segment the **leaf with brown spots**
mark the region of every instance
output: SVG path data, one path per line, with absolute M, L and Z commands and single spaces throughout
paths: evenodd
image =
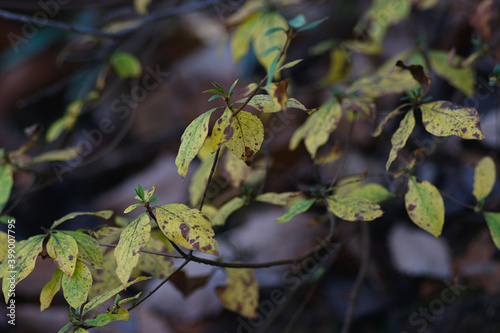
M 188 169 L 191 162 L 196 156 L 203 145 L 204 142 L 208 133 L 208 127 L 210 116 L 217 108 L 213 108 L 199 116 L 188 125 L 181 138 L 181 142 L 175 162 L 176 166 L 177 166 L 179 175 L 183 177 L 187 174 Z
M 82 261 L 88 264 L 93 268 L 102 269 L 103 261 L 103 256 L 99 245 L 95 239 L 90 236 L 79 231 L 59 231 L 59 233 L 65 234 L 71 236 L 76 242 L 78 246 L 78 254 L 77 259 Z
M 232 138 L 234 132 L 233 125 L 233 115 L 231 109 L 227 106 L 225 110 L 220 118 L 218 118 L 214 125 L 212 132 L 211 138 L 212 150 L 213 151 L 217 150 L 221 145 L 225 143 Z
M 334 214 L 340 218 L 347 221 L 371 221 L 383 215 L 383 212 L 378 204 L 373 203 L 369 200 L 361 197 L 357 197 L 338 195 L 334 195 L 327 197 L 329 207 Z
M 423 66 L 419 65 L 405 65 L 403 61 L 399 60 L 396 62 L 396 66 L 409 71 L 414 79 L 420 83 L 422 90 L 422 94 L 420 95 L 424 96 L 428 91 L 430 87 L 431 79 L 425 72 Z
M 405 205 L 409 216 L 414 223 L 421 228 L 437 237 L 441 234 L 444 222 L 444 214 L 445 212 L 444 203 L 441 195 L 435 186 L 425 180 L 419 184 L 414 176 L 410 176 L 408 183 L 408 191 L 405 196 Z
M 447 101 L 434 101 L 436 102 L 427 103 L 420 106 L 422 113 L 422 121 L 425 128 L 428 132 L 436 136 L 446 136 L 455 135 L 465 139 L 471 139 L 484 140 L 485 138 L 480 125 L 480 120 L 476 109 L 463 107 L 453 104 Z
M 67 276 L 71 277 L 75 269 L 76 262 L 78 254 L 78 245 L 75 239 L 69 235 L 64 233 L 56 232 L 51 234 L 46 246 L 48 255 L 53 259 L 56 264 Z
M 264 139 L 264 128 L 260 119 L 251 113 L 246 111 L 241 111 L 233 118 L 233 123 L 234 133 L 231 139 L 225 143 L 226 147 L 234 154 L 241 159 L 248 165 L 250 165 L 255 154 L 259 151 Z
M 64 297 L 70 306 L 75 309 L 81 306 L 87 299 L 92 282 L 92 276 L 88 267 L 82 262 L 78 260 L 76 263 L 74 274 L 70 277 L 65 274 L 63 274 L 61 283 Z
M 253 97 L 247 104 L 252 107 L 258 111 L 266 113 L 274 113 L 282 111 L 282 106 L 269 95 L 263 94 L 258 94 Z M 309 112 L 312 110 L 307 109 L 304 105 L 297 100 L 293 98 L 288 98 L 286 102 L 286 108 L 294 108 Z M 236 103 L 245 103 L 247 99 L 245 98 L 237 101 Z
M 116 273 L 122 283 L 125 284 L 128 282 L 130 275 L 136 266 L 139 259 L 141 249 L 146 245 L 150 237 L 151 226 L 149 222 L 149 218 L 146 213 L 142 213 L 141 215 L 127 226 L 120 235 L 120 239 L 117 246 L 114 251 L 115 259 L 116 257 L 117 266 Z
M 142 271 L 147 273 L 161 280 L 165 278 L 171 274 L 175 269 L 174 264 L 172 258 L 144 252 L 141 252 L 137 268 Z M 166 245 L 159 240 L 155 238 L 151 237 L 145 247 L 145 250 L 168 254 L 170 252 Z
M 214 232 L 210 220 L 197 209 L 191 209 L 186 205 L 174 203 L 156 207 L 156 216 L 159 228 L 168 239 L 190 250 L 195 250 L 215 255 L 219 254 L 218 249 L 218 245 L 214 237 Z
M 415 120 L 413 110 L 409 110 L 401 122 L 399 127 L 397 131 L 393 135 L 391 139 L 391 143 L 392 145 L 390 153 L 388 160 L 386 164 L 386 170 L 389 170 L 389 168 L 392 163 L 396 158 L 398 153 L 405 145 L 407 140 L 412 132 L 415 125 Z
M 477 164 L 475 168 L 473 190 L 473 194 L 478 202 L 482 201 L 485 198 L 490 194 L 494 186 L 496 179 L 496 168 L 494 160 L 488 156 L 481 159 Z
M 255 277 L 253 269 L 239 269 L 227 268 L 225 270 L 227 274 L 227 281 L 225 286 L 220 286 L 216 287 L 216 293 L 223 306 L 227 309 L 235 312 L 247 318 L 255 318 L 257 314 L 256 310 L 258 305 L 259 295 L 259 288 L 258 283 Z
M 12 267 L 8 260 L 4 261 L 0 267 L 0 276 L 3 277 L 2 285 L 2 289 L 6 303 L 8 303 L 9 297 L 9 290 L 13 283 L 15 287 L 19 282 L 25 278 L 33 271 L 37 257 L 42 250 L 42 245 L 45 235 L 38 235 L 31 237 L 27 240 L 16 243 L 16 255 L 15 262 Z M 9 279 L 5 278 L 8 271 L 14 272 L 8 274 Z M 10 279 L 12 276 L 14 279 Z

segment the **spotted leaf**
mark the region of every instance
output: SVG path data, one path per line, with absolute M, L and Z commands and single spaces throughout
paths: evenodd
M 46 246 L 49 256 L 54 259 L 57 266 L 68 276 L 72 276 L 75 269 L 76 262 L 78 254 L 78 247 L 77 243 L 74 238 L 67 234 L 59 232 L 56 232 L 51 234 Z
M 216 293 L 223 306 L 227 309 L 235 312 L 247 318 L 253 318 L 257 317 L 256 309 L 257 309 L 259 297 L 259 290 L 258 283 L 255 277 L 253 269 L 237 269 L 227 268 L 225 270 L 227 274 L 227 283 L 223 286 L 218 286 L 216 289 Z
M 234 117 L 233 122 L 234 133 L 231 139 L 225 143 L 226 147 L 235 155 L 244 161 L 247 165 L 251 164 L 253 157 L 259 150 L 264 139 L 264 128 L 260 119 L 251 113 L 246 111 L 241 111 Z
M 327 198 L 328 205 L 335 215 L 344 220 L 349 221 L 371 221 L 383 215 L 383 212 L 378 204 L 373 204 L 370 200 L 360 197 L 355 197 L 339 195 L 332 195 Z
M 405 116 L 401 122 L 399 127 L 397 131 L 393 135 L 391 139 L 391 143 L 392 145 L 390 153 L 389 158 L 386 164 L 386 170 L 388 170 L 393 161 L 396 159 L 398 153 L 405 145 L 407 140 L 412 132 L 415 125 L 415 120 L 413 110 L 410 110 Z

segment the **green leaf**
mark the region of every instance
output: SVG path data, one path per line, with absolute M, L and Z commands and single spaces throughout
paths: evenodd
M 242 269 L 225 268 L 227 275 L 227 281 L 225 285 L 216 287 L 216 294 L 223 306 L 227 309 L 235 312 L 247 318 L 256 318 L 257 314 L 256 310 L 258 305 L 259 297 L 259 288 L 258 283 L 255 277 L 254 270 L 246 268 Z
M 304 26 L 307 22 L 306 19 L 303 14 L 299 14 L 288 22 L 289 25 L 296 29 L 297 29 Z
M 361 186 L 349 192 L 348 191 L 348 196 L 363 198 L 368 200 L 373 203 L 378 203 L 393 197 L 394 195 L 381 185 L 376 183 L 369 183 Z
M 151 277 L 140 276 L 134 280 L 127 283 L 123 285 L 118 286 L 110 290 L 108 290 L 102 294 L 90 300 L 85 305 L 82 311 L 83 316 L 84 315 L 95 309 L 108 300 L 122 291 L 126 289 L 132 285 L 142 281 L 150 279 Z
M 399 127 L 397 131 L 393 135 L 391 139 L 391 145 L 392 145 L 390 153 L 388 160 L 386 164 L 386 170 L 389 170 L 389 168 L 392 163 L 396 158 L 399 151 L 405 146 L 406 142 L 413 130 L 415 125 L 415 120 L 413 110 L 409 110 L 401 122 Z
M 56 140 L 66 128 L 68 122 L 68 118 L 67 116 L 63 116 L 52 123 L 48 129 L 46 135 L 46 140 L 49 144 L 50 143 Z
M 238 81 L 238 79 L 234 81 L 230 88 L 229 93 L 230 95 L 233 91 L 233 90 L 235 87 Z
M 261 194 L 256 197 L 255 200 L 261 202 L 269 203 L 274 205 L 285 206 L 289 204 L 293 201 L 300 197 L 302 194 L 301 190 L 297 192 L 285 192 L 281 193 L 271 192 Z
M 65 234 L 71 236 L 76 242 L 78 246 L 78 254 L 77 259 L 84 262 L 88 264 L 92 267 L 98 269 L 103 269 L 103 256 L 99 245 L 95 239 L 90 236 L 79 231 L 59 231 L 58 234 Z
M 4 262 L 5 260 L 8 256 L 8 246 L 3 246 L 1 247 L 0 248 L 0 262 Z M 0 231 L 0 244 L 8 244 L 8 236 L 6 232 Z
M 156 216 L 159 228 L 168 239 L 190 250 L 196 250 L 211 254 L 218 255 L 218 246 L 214 236 L 214 232 L 210 220 L 197 209 L 191 209 L 185 205 L 175 203 L 156 207 Z
M 60 232 L 56 232 L 51 234 L 46 246 L 47 252 L 51 258 L 53 258 L 55 263 L 67 276 L 71 277 L 74 272 L 77 259 L 78 251 L 78 247 L 77 243 L 75 239 L 69 235 Z
M 8 201 L 11 191 L 13 184 L 13 175 L 12 168 L 8 165 L 1 165 L 0 168 L 0 212 Z
M 79 147 L 71 147 L 69 148 L 55 150 L 46 152 L 31 159 L 30 164 L 34 164 L 39 163 L 51 161 L 65 161 L 73 159 L 79 157 Z
M 211 137 L 212 149 L 214 151 L 218 149 L 221 145 L 225 143 L 232 138 L 234 132 L 233 125 L 233 115 L 231 109 L 228 107 L 226 107 L 224 112 L 220 118 L 216 122 L 213 128 Z
M 88 215 L 97 216 L 102 218 L 106 220 L 110 218 L 112 216 L 113 212 L 114 211 L 108 210 L 100 210 L 102 211 L 94 212 L 76 212 L 70 213 L 55 221 L 54 222 L 50 228 L 50 229 L 54 229 L 62 223 L 66 221 L 82 215 Z
M 67 274 L 63 274 L 62 279 L 62 285 L 63 293 L 64 297 L 68 303 L 72 308 L 76 309 L 82 305 L 87 299 L 90 288 L 92 285 L 92 276 L 87 266 L 81 261 L 77 261 L 75 269 L 73 274 L 70 278 Z
M 436 187 L 429 182 L 425 181 L 418 183 L 415 176 L 410 176 L 408 183 L 408 191 L 405 196 L 405 205 L 409 216 L 414 223 L 421 228 L 437 237 L 440 235 L 444 224 L 444 215 L 445 211 L 443 199 Z
M 66 325 L 57 332 L 60 333 L 64 333 L 68 331 L 68 329 L 72 328 L 73 327 L 73 323 L 69 323 Z
M 295 216 L 302 213 L 306 212 L 312 205 L 315 201 L 317 199 L 310 199 L 306 200 L 297 202 L 293 205 L 292 205 L 287 213 L 277 218 L 276 221 L 278 223 L 284 223 L 289 221 Z
M 281 70 L 287 69 L 293 67 L 302 61 L 302 59 L 297 59 L 299 60 L 292 61 L 281 66 L 278 70 L 278 72 L 283 71 Z
M 254 13 L 247 18 L 241 23 L 237 27 L 234 32 L 231 40 L 230 45 L 233 56 L 234 61 L 236 62 L 240 61 L 243 56 L 248 53 L 250 45 L 253 39 L 254 32 L 257 30 L 260 19 L 263 13 Z
M 275 55 L 271 54 L 264 55 L 264 52 L 272 47 L 276 46 L 281 50 L 285 45 L 287 38 L 285 31 L 288 30 L 288 25 L 285 19 L 277 12 L 264 12 L 260 17 L 258 24 L 255 29 L 253 43 L 255 54 L 261 65 L 268 71 L 275 59 Z M 283 28 L 283 32 L 279 31 L 269 35 L 266 35 L 267 31 L 278 27 Z
M 178 154 L 175 161 L 180 176 L 185 177 L 192 159 L 194 159 L 203 145 L 204 142 L 208 133 L 208 126 L 210 115 L 218 108 L 213 108 L 196 118 L 185 130 L 181 138 L 181 143 Z
M 328 205 L 335 215 L 344 220 L 349 221 L 371 221 L 383 215 L 383 212 L 378 204 L 373 203 L 369 200 L 361 197 L 355 197 L 339 195 L 332 195 L 327 198 Z
M 455 135 L 465 139 L 472 139 L 483 140 L 485 138 L 480 126 L 480 120 L 476 109 L 472 108 L 467 108 L 456 105 L 446 101 L 434 101 L 436 102 L 427 103 L 420 106 L 422 113 L 422 121 L 425 128 L 428 132 L 436 136 L 446 136 Z
M 260 119 L 251 113 L 246 111 L 240 111 L 237 115 L 233 117 L 233 134 L 229 141 L 224 144 L 232 153 L 244 161 L 248 165 L 250 165 L 254 155 L 259 151 L 264 139 L 264 128 Z
M 240 208 L 245 204 L 245 200 L 240 197 L 236 197 L 231 199 L 220 207 L 215 215 L 212 219 L 212 224 L 213 226 L 220 225 L 224 225 L 227 219 L 232 213 Z
M 275 51 L 278 51 L 278 53 L 281 49 L 280 50 L 279 46 L 274 46 L 270 48 L 265 51 L 264 51 L 263 55 L 264 57 L 271 53 Z M 273 74 L 276 70 L 276 67 L 273 72 Z M 272 77 L 274 75 L 269 75 Z M 277 65 L 277 60 L 276 63 Z M 271 73 L 271 70 L 270 71 Z
M 500 249 L 500 213 L 496 212 L 484 212 L 484 216 L 486 220 L 491 236 L 496 246 L 496 247 Z
M 265 36 L 267 36 L 279 31 L 285 31 L 285 29 L 281 27 L 275 27 L 277 28 L 273 28 L 269 30 L 265 33 Z
M 475 79 L 476 75 L 474 70 L 469 66 L 461 68 L 455 68 L 449 61 L 449 53 L 445 51 L 435 50 L 430 50 L 427 54 L 431 66 L 438 76 L 442 77 L 454 87 L 460 90 L 466 95 L 470 97 L 474 95 Z M 457 63 L 462 61 L 461 57 L 455 55 L 451 63 Z
M 312 22 L 298 29 L 299 32 L 306 31 L 306 30 L 310 30 L 316 27 L 329 18 L 327 17 L 320 19 Z
M 224 96 L 220 95 L 221 94 L 217 94 L 212 96 L 208 99 L 208 102 L 210 102 L 218 98 L 220 98 L 224 99 Z
M 45 235 L 36 235 L 25 241 L 17 243 L 15 262 L 13 264 L 8 261 L 4 261 L 0 266 L 0 277 L 3 277 L 2 288 L 6 304 L 9 301 L 9 291 L 12 285 L 16 286 L 19 282 L 28 276 L 34 269 L 37 257 L 42 250 L 42 245 Z M 7 279 L 5 274 L 8 272 L 14 272 L 9 274 L 9 279 Z
M 49 307 L 55 294 L 60 290 L 63 273 L 60 269 L 56 269 L 51 280 L 44 286 L 41 292 L 40 297 L 40 311 L 43 311 Z
M 143 204 L 139 203 L 135 204 L 133 204 L 129 206 L 125 209 L 123 213 L 126 214 L 132 211 L 141 206 L 143 206 Z
M 496 180 L 496 168 L 494 160 L 488 156 L 481 159 L 477 164 L 475 168 L 473 190 L 473 194 L 478 202 L 480 202 L 490 194 L 492 190 Z
M 94 327 L 101 327 L 105 326 L 114 321 L 122 320 L 124 321 L 128 321 L 130 317 L 128 312 L 125 308 L 121 308 L 118 310 L 123 312 L 121 313 L 103 313 L 99 314 L 96 318 L 92 319 L 89 319 L 84 321 L 84 325 L 86 325 Z
M 132 78 L 136 78 L 140 76 L 142 72 L 142 67 L 140 62 L 133 54 L 125 52 L 115 52 L 111 57 L 110 62 L 116 72 L 121 79 Z
M 139 199 L 144 201 L 145 199 L 144 195 L 144 191 L 140 184 L 138 184 L 138 188 L 135 191 Z
M 305 127 L 305 145 L 312 158 L 316 155 L 318 148 L 326 143 L 330 135 L 337 127 L 342 115 L 342 110 L 340 104 L 333 98 L 323 104 L 316 112 L 309 116 L 305 123 L 301 126 Z
M 146 245 L 150 237 L 151 226 L 149 222 L 149 218 L 146 213 L 142 213 L 141 215 L 126 227 L 121 234 L 118 244 L 114 251 L 115 259 L 116 257 L 117 266 L 116 273 L 123 285 L 127 283 L 132 272 L 138 262 L 141 249 Z

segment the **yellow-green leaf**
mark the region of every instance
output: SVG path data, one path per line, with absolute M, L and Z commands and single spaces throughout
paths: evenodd
M 217 225 L 224 225 L 227 219 L 232 213 L 240 208 L 245 204 L 245 200 L 240 197 L 236 197 L 231 199 L 220 207 L 215 215 L 212 220 L 212 225 L 216 226 Z
M 295 149 L 302 137 L 305 137 L 305 146 L 313 158 L 316 155 L 317 149 L 328 141 L 329 136 L 336 128 L 342 115 L 341 105 L 334 99 L 330 99 L 321 106 L 318 111 L 309 116 L 305 123 L 295 132 L 290 141 L 290 149 Z
M 141 250 L 147 243 L 150 237 L 151 226 L 149 222 L 149 216 L 145 213 L 143 213 L 125 228 L 121 234 L 119 242 L 114 251 L 117 264 L 116 273 L 123 285 L 128 282 L 130 275 L 137 264 Z
M 40 297 L 40 311 L 44 311 L 45 309 L 49 307 L 55 294 L 60 290 L 63 273 L 60 269 L 56 269 L 51 280 L 44 286 L 41 292 Z
M 55 260 L 54 261 L 59 268 L 68 276 L 72 276 L 74 272 L 78 254 L 78 247 L 77 243 L 75 239 L 69 235 L 60 232 L 56 232 L 51 234 L 46 246 L 48 255 Z
M 54 229 L 62 223 L 66 221 L 82 215 L 88 215 L 97 216 L 107 220 L 108 219 L 112 216 L 113 212 L 114 211 L 108 210 L 100 210 L 102 211 L 94 212 L 76 212 L 70 213 L 55 221 L 54 222 L 50 228 L 50 229 Z
M 194 207 L 199 205 L 207 183 L 211 169 L 215 159 L 215 155 L 211 151 L 211 138 L 208 138 L 197 156 L 201 159 L 201 163 L 196 170 L 191 179 L 188 190 L 189 194 L 190 201 L 190 205 Z M 215 190 L 206 194 L 209 195 L 218 194 Z M 215 185 L 211 185 L 211 189 L 213 189 L 212 186 L 217 186 L 216 183 Z
M 92 319 L 89 319 L 84 321 L 84 325 L 87 325 L 93 327 L 101 327 L 105 326 L 114 321 L 122 320 L 124 321 L 128 321 L 130 316 L 128 310 L 124 308 L 120 308 L 118 313 L 103 313 L 99 314 L 96 318 Z
M 46 141 L 50 143 L 56 140 L 66 128 L 68 122 L 68 118 L 67 116 L 63 116 L 52 123 L 48 129 L 46 135 Z
M 210 116 L 216 109 L 214 108 L 204 113 L 191 122 L 184 132 L 181 138 L 181 142 L 175 162 L 180 176 L 185 177 L 192 159 L 194 159 L 203 145 L 204 142 L 208 133 L 208 127 Z
M 473 190 L 473 194 L 478 202 L 479 202 L 488 196 L 492 190 L 496 180 L 496 168 L 494 160 L 488 156 L 481 159 L 477 164 L 475 168 Z
M 129 206 L 125 209 L 123 213 L 126 214 L 130 212 L 143 205 L 144 204 L 138 203 L 137 204 L 133 204 Z
M 435 186 L 425 180 L 419 184 L 414 176 L 410 176 L 408 183 L 408 191 L 405 196 L 405 205 L 409 216 L 414 223 L 421 228 L 437 237 L 441 234 L 444 222 L 444 214 L 445 212 L 444 203 L 441 195 Z
M 229 174 L 232 186 L 239 188 L 247 175 L 251 168 L 247 165 L 240 159 L 231 152 L 226 154 L 225 169 Z
M 242 22 L 238 25 L 233 34 L 230 44 L 231 49 L 233 56 L 234 61 L 236 62 L 240 61 L 243 56 L 248 52 L 250 44 L 252 41 L 254 33 L 258 26 L 258 24 L 263 13 L 254 13 L 248 17 Z
M 496 247 L 500 249 L 500 213 L 496 212 L 484 212 L 484 216 L 486 220 L 491 236 L 496 246 Z
M 211 254 L 218 255 L 218 246 L 214 236 L 215 235 L 210 220 L 197 209 L 191 209 L 185 205 L 175 203 L 156 207 L 156 216 L 159 228 L 168 239 L 188 249 L 200 251 Z
M 330 62 L 328 71 L 325 77 L 324 76 L 321 80 L 322 83 L 327 84 L 335 83 L 341 81 L 345 79 L 349 76 L 350 72 L 349 60 L 346 56 L 345 50 L 343 48 L 335 47 L 330 52 Z
M 73 159 L 79 156 L 79 147 L 71 147 L 68 148 L 56 150 L 46 152 L 31 159 L 30 164 L 34 164 L 39 163 L 51 161 L 65 161 Z
M 266 12 L 260 16 L 257 27 L 254 31 L 253 45 L 255 54 L 258 60 L 267 72 L 271 66 L 271 64 L 276 57 L 279 51 L 275 51 L 265 55 L 264 54 L 267 50 L 273 47 L 278 46 L 280 50 L 284 47 L 287 39 L 286 32 L 288 25 L 286 19 L 277 12 L 273 11 L 274 12 Z M 279 27 L 285 30 L 275 32 L 268 35 L 266 35 L 267 31 Z
M 282 111 L 280 104 L 275 101 L 270 95 L 263 94 L 259 94 L 254 96 L 248 103 L 249 106 L 251 106 L 258 111 L 265 113 L 274 113 Z M 294 108 L 309 112 L 310 110 L 308 109 L 301 103 L 297 100 L 293 98 L 288 98 L 286 102 L 286 108 Z M 237 101 L 236 103 L 242 103 L 246 102 L 246 98 Z
M 13 175 L 12 168 L 8 165 L 1 165 L 0 168 L 0 211 L 1 211 L 7 202 L 10 196 L 11 191 L 13 184 Z
M 0 267 L 0 271 L 3 278 L 2 285 L 2 289 L 6 303 L 7 303 L 11 294 L 9 291 L 12 284 L 15 286 L 22 280 L 28 276 L 34 269 L 36 260 L 39 254 L 42 250 L 42 245 L 45 235 L 38 235 L 30 237 L 27 241 L 17 243 L 17 246 L 15 256 L 15 263 L 9 263 L 9 261 L 4 261 Z M 9 274 L 7 276 L 3 274 Z
M 480 126 L 480 120 L 476 109 L 463 107 L 453 104 L 447 101 L 434 101 L 436 102 L 427 103 L 420 106 L 422 113 L 422 121 L 425 128 L 428 132 L 436 136 L 446 136 L 455 135 L 465 139 L 471 139 L 484 140 L 484 135 Z
M 8 255 L 8 236 L 6 232 L 0 231 L 0 244 L 4 244 L 4 246 L 1 246 L 0 251 L 0 262 L 4 262 Z
M 378 204 L 373 203 L 369 200 L 361 197 L 356 197 L 337 195 L 328 196 L 327 198 L 328 205 L 335 215 L 344 220 L 349 221 L 371 221 L 383 215 L 383 212 Z
M 373 203 L 378 203 L 393 197 L 393 194 L 386 189 L 386 188 L 379 184 L 375 183 L 368 183 L 356 188 L 348 193 L 348 196 L 364 198 L 368 200 Z
M 93 284 L 89 293 L 89 298 L 91 299 L 107 292 L 107 291 L 123 285 L 116 274 L 116 260 L 114 255 L 114 251 L 110 250 L 103 255 L 103 269 L 93 269 L 91 273 L 93 277 Z
M 415 125 L 415 120 L 413 110 L 409 110 L 401 122 L 399 127 L 393 135 L 391 139 L 391 145 L 392 145 L 390 153 L 388 160 L 386 164 L 386 170 L 389 170 L 389 168 L 392 163 L 396 158 L 398 153 L 405 145 L 407 140 L 412 132 Z
M 102 243 L 113 243 L 119 239 L 120 235 L 124 228 L 110 227 L 105 226 L 94 232 L 92 232 L 92 236 L 94 237 Z
M 403 104 L 397 108 L 386 115 L 382 120 L 377 127 L 377 128 L 372 134 L 372 136 L 376 137 L 380 135 L 385 127 L 388 121 L 395 117 L 402 109 L 410 105 L 408 104 Z
M 87 266 L 81 261 L 77 261 L 75 269 L 73 274 L 70 278 L 67 274 L 63 274 L 61 283 L 64 297 L 70 306 L 75 309 L 81 306 L 87 299 L 92 282 L 92 276 Z
M 132 78 L 136 78 L 140 76 L 142 72 L 142 67 L 140 62 L 133 54 L 125 52 L 116 52 L 112 54 L 112 55 L 110 60 L 111 64 L 118 75 L 121 79 Z
M 149 253 L 141 252 L 137 268 L 141 271 L 145 272 L 157 278 L 162 280 L 171 274 L 175 269 L 174 264 L 172 258 Z M 151 237 L 145 247 L 145 250 L 168 254 L 170 252 L 166 245 L 159 240 Z
M 475 78 L 476 76 L 475 72 L 472 67 L 468 66 L 461 68 L 456 68 L 449 63 L 449 53 L 445 51 L 435 50 L 430 50 L 427 54 L 431 66 L 438 76 L 442 77 L 454 87 L 461 91 L 469 97 L 474 95 Z M 452 63 L 457 63 L 463 60 L 460 56 L 455 55 L 453 58 Z
M 279 217 L 275 220 L 278 223 L 284 223 L 289 221 L 295 216 L 302 213 L 307 211 L 312 205 L 315 201 L 315 199 L 307 199 L 309 200 L 299 201 L 292 205 L 287 213 Z
M 225 143 L 226 147 L 235 155 L 243 160 L 248 165 L 250 164 L 254 156 L 259 150 L 264 139 L 264 128 L 260 119 L 251 113 L 246 111 L 241 111 L 233 118 L 233 125 L 234 133 L 231 139 Z
M 143 14 L 147 14 L 148 11 L 147 8 L 151 2 L 151 0 L 134 0 L 133 5 L 134 3 L 134 8 L 138 13 Z M 94 326 L 96 326 L 95 324 Z
M 77 259 L 82 261 L 88 264 L 92 267 L 98 269 L 103 269 L 103 256 L 99 245 L 95 239 L 88 235 L 78 231 L 59 231 L 58 234 L 65 234 L 70 236 L 76 241 L 78 248 L 78 254 Z
M 298 199 L 301 195 L 303 191 L 300 191 L 296 192 L 286 192 L 280 193 L 272 192 L 264 193 L 259 195 L 254 199 L 257 201 L 269 203 L 274 205 L 285 206 L 289 204 L 293 201 Z
M 216 122 L 213 128 L 211 138 L 212 150 L 214 151 L 220 147 L 220 146 L 228 141 L 232 138 L 234 132 L 233 125 L 233 115 L 231 109 L 227 106 L 225 110 L 221 116 Z
M 227 283 L 223 286 L 218 286 L 216 289 L 216 293 L 223 306 L 227 309 L 235 312 L 247 318 L 255 318 L 257 314 L 256 310 L 258 305 L 259 295 L 259 288 L 258 283 L 255 277 L 253 269 L 239 269 L 227 268 L 225 270 L 227 274 Z

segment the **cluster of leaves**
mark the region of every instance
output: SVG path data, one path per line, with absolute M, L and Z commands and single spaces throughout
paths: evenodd
M 365 41 L 349 41 L 341 45 L 327 41 L 316 47 L 316 52 L 329 50 L 332 65 L 322 83 L 336 85 L 333 95 L 318 107 L 310 109 L 288 95 L 288 79 L 281 79 L 281 72 L 298 64 L 301 60 L 285 63 L 288 47 L 297 33 L 317 27 L 323 20 L 308 23 L 302 14 L 288 20 L 274 8 L 288 1 L 275 1 L 271 7 L 264 1 L 249 1 L 228 20 L 230 26 L 235 26 L 230 44 L 235 61 L 240 61 L 251 49 L 267 74 L 260 82 L 247 85 L 240 93 L 241 99 L 233 101 L 237 79 L 228 91 L 214 81 L 209 102 L 222 100 L 223 105 L 212 108 L 194 119 L 184 131 L 175 163 L 180 177 L 185 177 L 193 160 L 198 157 L 201 163 L 193 176 L 189 189 L 189 205 L 175 203 L 153 206 L 159 199 L 154 196 L 155 186 L 146 191 L 139 185 L 136 192 L 137 203 L 125 208 L 125 215 L 140 207 L 145 210 L 134 220 L 115 216 L 116 227 L 107 226 L 93 230 L 68 231 L 56 229 L 64 222 L 81 215 L 95 215 L 109 220 L 112 211 L 71 213 L 54 222 L 45 233 L 17 243 L 15 260 L 8 260 L 8 252 L 0 252 L 2 287 L 6 303 L 11 285 L 10 272 L 14 272 L 14 286 L 24 279 L 33 271 L 37 257 L 53 259 L 57 267 L 52 278 L 40 292 L 41 311 L 48 308 L 55 294 L 62 288 L 64 297 L 71 307 L 70 322 L 61 332 L 77 329 L 81 333 L 90 327 L 103 326 L 115 320 L 128 320 L 131 308 L 125 309 L 121 305 L 139 298 L 140 294 L 124 299 L 118 295 L 124 289 L 151 276 L 167 281 L 190 261 L 224 267 L 219 261 L 205 260 L 193 255 L 193 250 L 219 256 L 219 249 L 212 226 L 223 225 L 232 213 L 253 202 L 261 202 L 286 207 L 287 212 L 275 220 L 284 223 L 316 206 L 331 217 L 351 222 L 372 221 L 383 215 L 382 202 L 400 197 L 403 193 L 392 193 L 378 183 L 362 183 L 366 176 L 337 177 L 330 182 L 308 190 L 278 193 L 253 193 L 248 188 L 265 180 L 265 172 L 257 168 L 264 144 L 264 126 L 261 115 L 297 109 L 308 114 L 306 121 L 296 129 L 288 145 L 292 151 L 303 142 L 317 168 L 334 163 L 344 164 L 347 156 L 337 144 L 324 156 L 318 152 L 329 143 L 343 116 L 352 126 L 359 120 L 373 123 L 376 118 L 375 99 L 387 94 L 407 92 L 404 103 L 381 119 L 372 136 L 378 137 L 391 119 L 404 114 L 398 128 L 392 136 L 389 156 L 385 167 L 387 172 L 409 139 L 415 126 L 415 112 L 421 112 L 424 129 L 434 136 L 455 136 L 471 140 L 484 140 L 476 109 L 458 106 L 447 101 L 433 101 L 427 96 L 431 83 L 429 74 L 431 70 L 468 96 L 473 94 L 475 73 L 470 65 L 485 50 L 481 49 L 468 60 L 437 50 L 416 49 L 402 52 L 382 65 L 375 73 L 353 78 L 349 66 L 347 51 L 379 54 L 384 35 L 388 27 L 408 17 L 413 1 L 375 1 L 354 29 L 361 32 L 370 21 L 383 22 L 378 29 L 367 29 L 369 39 Z M 426 152 L 421 149 L 414 152 L 411 160 L 397 166 L 392 175 L 405 178 L 404 203 L 409 217 L 416 225 L 437 237 L 441 234 L 445 218 L 444 202 L 439 189 L 427 181 L 419 181 L 415 175 L 416 159 Z M 68 160 L 79 155 L 76 147 L 51 151 L 33 158 L 24 153 L 38 141 L 41 128 L 32 126 L 27 132 L 30 141 L 17 150 L 10 152 L 0 151 L 0 211 L 8 201 L 13 184 L 13 171 L 29 169 L 32 164 L 50 161 Z M 227 283 L 216 288 L 217 296 L 226 308 L 247 317 L 255 317 L 258 303 L 258 285 L 252 269 L 243 265 L 237 268 L 225 267 Z M 484 204 L 496 181 L 495 162 L 489 157 L 483 157 L 475 168 L 473 195 L 477 201 L 474 211 L 484 215 L 495 244 L 500 248 L 500 213 L 483 211 Z M 211 202 L 205 204 L 206 191 L 221 158 L 234 186 L 242 189 L 242 195 L 231 198 L 217 207 Z M 100 78 L 92 91 L 69 105 L 64 116 L 55 122 L 46 133 L 46 141 L 55 141 L 63 132 L 72 130 L 85 104 L 96 98 L 103 87 Z M 134 78 L 141 74 L 141 66 L 133 55 L 116 51 L 108 62 L 120 78 Z M 134 1 L 139 13 L 147 13 L 148 1 Z M 114 304 L 105 311 L 95 315 L 101 305 L 115 296 Z M 432 6 L 434 1 L 415 1 L 420 9 Z M 175 268 L 173 258 L 183 259 L 185 263 Z M 384 18 L 383 13 L 394 9 L 390 19 Z M 211 116 L 217 114 L 213 127 L 209 128 Z M 114 247 L 113 251 L 102 251 L 101 247 Z M 0 239 L 7 239 L 6 233 L 0 232 Z

